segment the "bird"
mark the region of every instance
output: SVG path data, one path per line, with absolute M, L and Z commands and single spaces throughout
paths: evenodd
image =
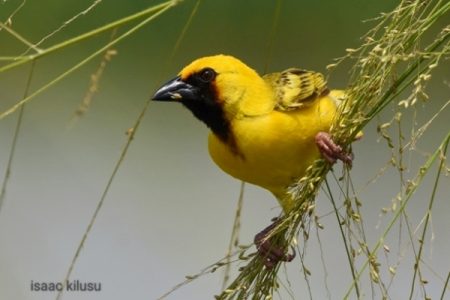
M 236 179 L 259 186 L 271 192 L 279 202 L 284 212 L 289 213 L 295 205 L 293 197 L 288 193 L 287 188 L 304 175 L 307 169 L 316 160 L 322 158 L 332 165 L 339 159 L 350 165 L 353 156 L 333 141 L 329 131 L 345 92 L 341 90 L 330 90 L 322 73 L 296 68 L 290 68 L 281 72 L 270 73 L 262 76 L 239 59 L 229 55 L 220 54 L 198 58 L 183 68 L 177 76 L 160 87 L 151 98 L 156 101 L 177 102 L 182 104 L 210 129 L 208 136 L 208 148 L 211 158 L 219 168 Z M 255 243 L 266 267 L 270 268 L 282 261 L 288 262 L 294 258 L 295 254 L 287 254 L 285 250 L 273 246 L 266 236 L 276 226 L 276 221 L 255 236 Z

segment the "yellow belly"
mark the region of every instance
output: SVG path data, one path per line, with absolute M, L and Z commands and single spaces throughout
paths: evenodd
M 243 118 L 232 122 L 232 128 L 240 155 L 236 155 L 228 145 L 224 143 L 213 134 L 209 134 L 209 152 L 214 162 L 225 172 L 236 178 L 262 187 L 274 193 L 281 202 L 285 195 L 285 189 L 296 180 L 303 176 L 307 167 L 311 165 L 313 161 L 321 156 L 315 144 L 315 135 L 320 131 L 328 131 L 336 111 L 336 105 L 331 97 L 324 97 L 308 107 L 289 112 L 274 111 L 267 115 L 256 117 Z M 287 204 L 281 203 L 286 210 Z

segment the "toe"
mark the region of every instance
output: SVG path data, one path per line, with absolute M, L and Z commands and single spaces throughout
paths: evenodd
M 285 247 L 277 246 L 270 237 L 268 237 L 272 230 L 279 224 L 278 219 L 275 219 L 271 225 L 267 227 L 255 236 L 254 240 L 258 253 L 264 264 L 268 268 L 272 268 L 277 265 L 280 261 L 287 262 L 292 261 L 295 257 L 295 251 L 291 254 L 286 253 L 288 252 Z
M 337 145 L 332 139 L 330 134 L 326 132 L 320 132 L 316 134 L 315 140 L 316 144 L 324 159 L 328 161 L 330 164 L 334 164 L 338 159 L 343 161 L 345 163 L 351 165 L 352 160 L 353 158 L 351 154 L 347 153 L 343 150 L 341 146 Z

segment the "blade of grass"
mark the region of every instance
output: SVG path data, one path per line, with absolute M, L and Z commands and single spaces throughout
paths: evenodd
M 401 205 L 384 231 L 371 251 L 372 254 L 376 253 L 383 244 L 383 242 L 390 231 L 398 219 L 402 214 L 409 202 L 412 196 L 420 185 L 425 176 L 428 172 L 436 160 L 440 155 L 442 153 L 443 149 L 447 149 L 450 138 L 450 131 L 444 139 L 438 148 L 429 158 L 426 162 L 420 169 L 414 180 L 406 190 L 404 195 L 401 200 L 402 205 Z M 369 260 L 366 260 L 356 276 L 356 281 L 354 280 L 344 296 L 344 299 L 348 299 L 350 294 L 352 290 L 355 286 L 356 282 L 369 264 Z
M 343 228 L 342 221 L 339 215 L 339 211 L 336 205 L 331 189 L 327 180 L 325 178 L 325 183 L 334 211 L 339 227 L 342 239 L 344 244 L 345 250 L 353 279 L 355 283 L 355 289 L 356 295 L 358 299 L 361 297 L 359 286 L 356 280 L 355 268 L 354 263 L 345 234 Z
M 224 273 L 224 277 L 222 285 L 222 290 L 226 288 L 229 280 L 231 267 L 231 257 L 234 247 L 238 246 L 239 242 L 239 233 L 241 222 L 241 215 L 243 204 L 245 186 L 245 182 L 241 180 L 241 185 L 234 219 L 232 231 L 229 244 L 226 255 L 226 261 L 227 265 L 226 265 Z
M 54 35 L 62 30 L 71 23 L 80 17 L 85 15 L 87 14 L 99 4 L 104 0 L 94 0 L 94 2 L 90 4 L 87 8 L 77 14 L 66 21 L 59 27 L 44 37 L 38 42 L 33 46 L 37 47 L 40 46 L 42 43 Z M 25 54 L 29 51 L 28 50 L 23 53 Z
M 138 30 L 157 17 L 161 15 L 169 9 L 173 7 L 173 2 L 167 2 L 167 4 L 161 9 L 143 21 L 139 23 L 135 26 L 96 51 L 72 67 L 55 78 L 51 81 L 41 87 L 31 94 L 0 114 L 0 120 L 9 115 L 13 113 L 19 108 L 26 103 L 49 88 L 68 76 L 99 55 L 103 54 L 106 50 L 110 48 L 122 40 L 131 35 Z
M 446 143 L 443 148 L 441 148 L 442 152 L 441 153 L 442 156 L 440 162 L 437 173 L 433 188 L 429 202 L 428 209 L 426 213 L 426 216 L 423 229 L 419 243 L 419 249 L 418 253 L 414 267 L 414 272 L 412 282 L 409 299 L 412 299 L 414 291 L 414 289 L 417 273 L 420 268 L 420 263 L 425 242 L 425 239 L 428 226 L 433 206 L 435 199 L 437 189 L 442 171 L 445 164 L 445 156 L 447 152 L 448 143 Z M 425 296 L 426 298 L 426 293 Z
M 52 53 L 63 49 L 67 47 L 100 34 L 104 32 L 121 26 L 159 11 L 176 5 L 181 1 L 179 0 L 170 0 L 172 1 L 167 1 L 144 10 L 134 14 L 115 21 L 93 30 L 80 35 L 57 44 L 50 47 L 42 50 L 42 52 L 33 55 L 27 56 L 22 60 L 0 67 L 0 73 L 11 69 L 17 67 L 34 59 L 48 55 Z
M 0 56 L 0 61 L 13 61 L 26 60 L 31 59 L 32 61 L 32 56 L 30 55 L 28 56 Z
M 18 33 L 8 26 L 7 26 L 1 22 L 0 23 L 0 28 L 5 30 L 6 31 L 18 40 L 27 46 L 31 49 L 33 49 L 37 54 L 44 52 L 42 51 L 44 50 L 40 49 L 23 37 Z
M 5 23 L 7 24 L 11 24 L 14 17 L 24 6 L 26 4 L 26 0 L 23 0 L 11 14 L 7 18 Z M 1 28 L 0 30 L 1 32 Z
M 17 120 L 12 143 L 11 146 L 8 160 L 1 188 L 0 195 L 0 215 L 2 210 L 2 209 L 6 195 L 7 186 L 11 175 L 12 166 L 16 149 L 17 144 L 21 129 L 24 112 L 24 105 L 20 109 Z M 26 98 L 29 92 L 34 72 L 35 64 L 36 61 L 33 61 L 31 64 L 26 84 L 24 93 L 23 98 Z
M 444 298 L 447 288 L 448 284 L 450 280 L 450 272 L 449 272 L 446 279 L 443 289 L 440 299 L 440 300 L 444 300 Z
M 268 37 L 267 44 L 266 49 L 267 47 L 265 66 L 264 64 L 263 73 L 267 73 L 273 54 L 274 48 L 275 43 L 274 43 L 276 35 L 278 25 L 281 12 L 282 2 L 282 0 L 277 0 L 272 23 L 271 29 Z
M 196 14 L 201 3 L 201 0 L 197 0 L 195 5 L 179 36 L 173 48 L 172 49 L 171 53 L 167 60 L 167 64 L 161 73 L 162 75 L 164 71 L 166 71 L 169 66 L 169 65 L 173 60 L 175 56 L 175 55 L 178 51 L 181 44 L 187 32 L 187 31 L 191 24 Z

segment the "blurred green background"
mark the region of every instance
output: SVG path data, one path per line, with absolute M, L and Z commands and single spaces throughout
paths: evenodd
M 203 0 L 179 48 L 170 60 L 173 48 L 197 1 L 187 0 L 162 15 L 114 47 L 117 53 L 107 65 L 89 111 L 74 124 L 70 121 L 89 88 L 90 77 L 100 65 L 101 57 L 95 59 L 31 101 L 26 106 L 5 201 L 0 214 L 0 299 L 55 299 L 56 293 L 30 291 L 30 281 L 61 281 L 125 144 L 127 128 L 131 128 L 147 100 L 158 86 L 174 76 L 182 67 L 197 57 L 221 53 L 235 55 L 260 72 L 297 67 L 326 72 L 325 66 L 361 43 L 360 37 L 376 23 L 370 19 L 395 7 L 397 1 L 297 1 L 293 0 L 271 1 Z M 206 146 L 207 129 L 182 107 L 176 104 L 152 103 L 149 108 L 105 201 L 73 272 L 72 279 L 102 283 L 102 292 L 66 292 L 63 299 L 155 299 L 180 281 L 223 257 L 229 241 L 240 183 L 219 170 L 209 159 Z M 376 242 L 390 216 L 380 216 L 381 208 L 389 206 L 399 190 L 400 183 L 398 173 L 390 167 L 375 183 L 367 184 L 389 161 L 391 152 L 376 133 L 376 125 L 392 118 L 393 109 L 388 108 L 385 114 L 367 128 L 365 138 L 354 145 L 355 157 L 353 179 L 361 199 L 366 232 L 370 245 Z M 351 282 L 351 275 L 336 220 L 333 215 L 330 201 L 322 194 L 318 199 L 318 214 L 326 228 L 319 233 L 328 274 L 323 270 L 317 237 L 311 237 L 304 262 L 312 273 L 310 280 L 313 299 L 341 299 Z M 42 0 L 26 2 L 12 20 L 12 28 L 34 44 L 93 3 L 87 0 L 69 1 Z M 448 177 L 444 177 L 444 187 L 438 193 L 432 218 L 433 240 L 427 244 L 424 259 L 430 268 L 424 268 L 429 295 L 435 298 L 442 292 L 443 280 L 450 269 L 448 231 L 450 227 Z M 40 47 L 45 48 L 156 4 L 156 1 L 135 0 L 131 1 L 103 1 L 45 41 Z M 112 33 L 107 32 L 42 58 L 36 62 L 31 90 L 36 90 L 108 42 Z M 270 194 L 256 187 L 246 186 L 240 242 L 247 244 L 280 210 Z M 430 101 L 425 105 L 418 105 L 415 119 L 406 115 L 403 123 L 406 135 L 429 119 L 449 98 L 449 64 L 447 59 L 439 68 L 429 89 Z M 450 112 L 447 108 L 432 124 L 412 153 L 406 154 L 407 176 L 411 177 L 448 132 Z M 4 111 L 22 98 L 31 65 L 27 64 L 0 74 L 0 111 Z M 194 282 L 171 295 L 168 299 L 209 299 L 220 291 L 222 274 L 219 270 Z M 389 290 L 392 299 L 405 299 L 410 287 L 413 256 L 411 249 L 402 244 L 402 262 L 395 280 Z M 5 173 L 18 113 L 0 120 L 0 174 Z M 414 230 L 424 215 L 435 175 L 433 171 L 416 195 L 408 213 Z M 307 298 L 307 287 L 300 269 L 301 263 L 297 260 L 288 267 L 295 299 Z M 0 56 L 15 56 L 28 49 L 5 31 L 0 30 Z M 395 251 L 400 236 L 398 228 L 393 230 L 387 241 L 393 253 L 379 258 L 384 264 L 383 274 L 389 282 L 388 266 L 398 261 Z M 346 87 L 349 67 L 345 65 L 329 75 L 330 87 Z M 0 21 L 5 23 L 13 11 L 21 5 L 21 0 L 2 0 L 0 4 Z M 277 3 L 281 3 L 280 17 L 277 23 L 273 41 L 269 39 Z M 367 281 L 363 286 L 365 298 L 373 294 Z M 440 27 L 450 22 L 448 17 L 439 22 Z M 130 24 L 118 29 L 119 34 L 130 28 Z M 406 243 L 409 237 L 403 231 L 401 238 Z M 291 299 L 282 288 L 283 299 Z M 423 299 L 419 288 L 415 298 Z M 326 280 L 330 293 L 323 287 Z M 374 298 L 381 298 L 376 290 Z

